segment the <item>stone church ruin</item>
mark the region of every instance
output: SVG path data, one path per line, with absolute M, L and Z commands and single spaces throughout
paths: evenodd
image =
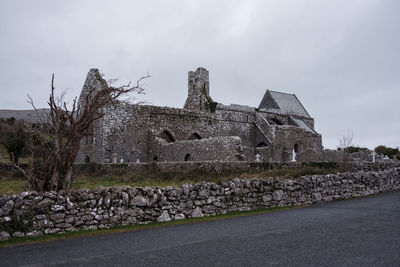
M 314 161 L 319 160 L 323 152 L 321 135 L 314 130 L 314 120 L 309 114 L 295 95 L 267 90 L 258 108 L 234 104 L 226 105 L 213 101 L 210 95 L 209 72 L 203 68 L 199 68 L 195 71 L 190 71 L 188 75 L 188 96 L 183 108 L 161 107 L 157 106 L 120 103 L 105 107 L 105 116 L 98 120 L 93 126 L 93 135 L 82 141 L 81 148 L 77 158 L 77 163 L 93 162 L 102 163 L 132 163 L 157 161 L 162 162 L 206 161 L 265 161 L 270 162 L 305 161 Z M 90 88 L 99 88 L 106 83 L 96 69 L 90 69 L 80 96 L 80 104 L 84 104 L 85 96 Z

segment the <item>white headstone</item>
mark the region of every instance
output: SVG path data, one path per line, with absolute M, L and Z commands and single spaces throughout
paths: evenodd
M 140 160 L 138 159 L 137 158 L 136 163 L 140 163 Z
M 256 157 L 256 162 L 261 162 L 260 155 L 258 153 L 254 156 Z

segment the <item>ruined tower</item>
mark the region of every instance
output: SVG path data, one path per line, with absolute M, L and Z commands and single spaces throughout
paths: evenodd
M 91 161 L 100 162 L 103 156 L 102 147 L 96 143 L 96 137 L 98 129 L 100 129 L 102 124 L 101 118 L 93 123 L 92 128 L 92 135 L 82 138 L 80 145 L 80 150 L 76 158 L 76 162 L 83 162 L 87 163 Z M 84 110 L 88 100 L 89 102 L 96 91 L 108 86 L 106 81 L 102 77 L 98 69 L 92 67 L 88 73 L 80 95 L 78 101 L 78 116 L 80 116 Z M 99 144 L 102 142 L 98 142 Z
M 84 84 L 80 95 L 78 100 L 78 104 L 81 108 L 81 110 L 86 103 L 86 98 L 91 96 L 87 96 L 90 94 L 93 94 L 93 92 L 101 89 L 102 88 L 107 86 L 107 82 L 103 79 L 98 69 L 94 68 L 91 68 L 88 73 Z
M 188 74 L 188 95 L 183 109 L 187 109 L 199 111 L 211 111 L 211 112 L 215 111 L 216 104 L 209 95 L 209 72 L 204 68 L 199 67 L 196 71 L 190 71 Z

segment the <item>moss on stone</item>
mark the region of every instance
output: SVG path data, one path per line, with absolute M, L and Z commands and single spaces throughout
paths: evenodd
M 205 108 L 212 113 L 215 113 L 218 102 L 213 101 L 213 99 L 208 95 L 206 91 L 205 86 L 204 86 L 202 90 L 202 93 L 205 98 L 208 101 L 205 104 Z
M 103 78 L 100 73 L 98 69 L 94 69 L 94 73 L 96 78 L 101 84 L 102 86 L 107 87 L 108 87 L 108 84 L 107 83 Z

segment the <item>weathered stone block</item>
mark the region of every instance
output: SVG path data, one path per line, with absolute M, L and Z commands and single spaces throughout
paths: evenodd
M 7 240 L 11 238 L 10 234 L 4 231 L 1 231 L 0 234 L 0 240 Z
M 281 190 L 275 190 L 272 195 L 273 199 L 276 201 L 281 201 L 284 195 L 284 192 Z
M 7 215 L 13 210 L 14 206 L 14 201 L 10 199 L 7 201 L 3 201 L 5 202 L 3 206 L 0 209 L 0 216 L 5 216 Z
M 131 206 L 135 206 L 144 207 L 149 205 L 149 200 L 146 198 L 142 196 L 137 196 L 133 198 L 130 203 Z
M 164 222 L 171 221 L 171 218 L 167 210 L 164 210 L 160 216 L 156 218 L 158 219 L 155 219 L 159 222 Z
M 312 201 L 315 202 L 320 202 L 322 198 L 321 193 L 313 193 L 312 196 Z
M 195 218 L 198 217 L 203 217 L 204 215 L 202 211 L 199 207 L 196 207 L 191 213 L 191 217 Z

